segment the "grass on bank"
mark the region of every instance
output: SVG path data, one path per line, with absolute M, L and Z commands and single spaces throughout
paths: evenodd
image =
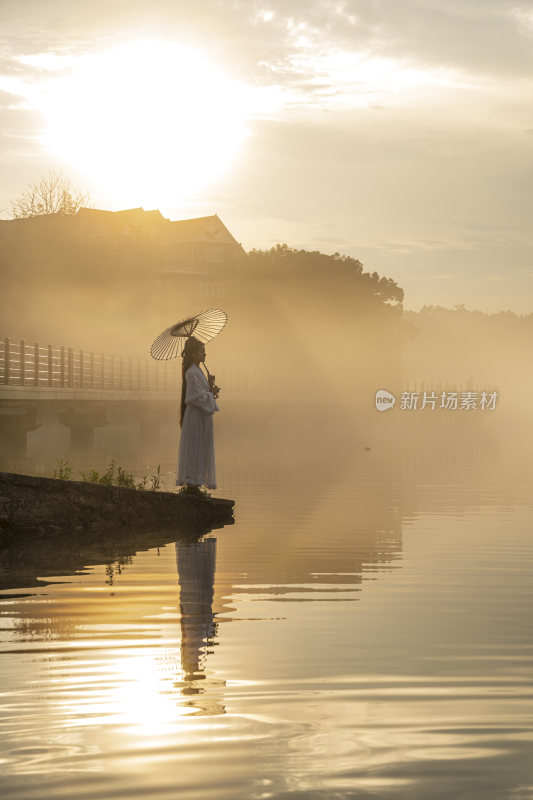
M 120 487 L 123 488 L 132 488 L 141 491 L 156 491 L 162 489 L 162 478 L 160 472 L 160 465 L 157 465 L 156 473 L 149 477 L 146 474 L 141 480 L 137 481 L 132 474 L 127 472 L 112 459 L 109 464 L 106 470 L 101 474 L 96 470 L 91 470 L 87 472 L 80 471 L 80 475 L 82 480 L 89 483 Z M 56 468 L 52 476 L 53 478 L 63 480 L 70 480 L 72 477 L 72 468 L 68 460 L 58 459 Z
M 112 459 L 106 471 L 101 474 L 94 469 L 87 472 L 80 471 L 80 475 L 83 481 L 91 483 L 135 489 L 139 491 L 157 491 L 163 488 L 163 480 L 160 473 L 159 463 L 155 473 L 149 477 L 145 475 L 141 480 L 136 481 L 133 475 L 127 472 Z M 73 471 L 68 460 L 58 459 L 56 468 L 52 476 L 54 479 L 71 480 Z M 178 494 L 202 497 L 211 497 L 210 493 L 200 486 L 184 485 L 178 489 Z

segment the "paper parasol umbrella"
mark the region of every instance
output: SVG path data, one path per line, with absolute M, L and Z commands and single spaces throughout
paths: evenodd
M 216 336 L 223 328 L 227 320 L 227 314 L 219 309 L 209 309 L 182 320 L 163 331 L 153 342 L 150 351 L 152 358 L 159 360 L 167 360 L 181 355 L 186 340 L 192 335 L 204 344 Z

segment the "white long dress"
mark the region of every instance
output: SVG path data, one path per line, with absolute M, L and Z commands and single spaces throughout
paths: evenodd
M 216 489 L 216 479 L 213 416 L 219 409 L 213 394 L 209 390 L 209 385 L 207 379 L 199 367 L 193 363 L 185 373 L 186 387 L 185 402 L 186 406 L 180 436 L 176 485 L 188 484 L 198 486 L 206 485 L 209 489 Z

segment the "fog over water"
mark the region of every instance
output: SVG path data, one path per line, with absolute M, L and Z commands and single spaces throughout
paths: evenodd
M 284 245 L 267 252 L 254 252 L 210 268 L 210 277 L 183 276 L 174 280 L 162 270 L 171 235 L 158 219 L 124 222 L 110 214 L 110 219 L 51 217 L 1 222 L 3 328 L 10 341 L 58 345 L 141 360 L 149 359 L 149 344 L 162 329 L 193 312 L 219 305 L 230 315 L 227 327 L 207 348 L 207 364 L 222 389 L 224 413 L 220 415 L 221 436 L 239 439 L 249 421 L 255 442 L 276 440 L 276 432 L 302 431 L 302 447 L 316 437 L 320 447 L 338 436 L 364 440 L 369 425 L 373 436 L 385 431 L 393 436 L 408 423 L 413 444 L 424 440 L 428 424 L 438 438 L 449 425 L 460 423 L 471 436 L 482 425 L 504 437 L 528 424 L 532 379 L 528 365 L 533 315 L 489 314 L 460 307 L 452 310 L 430 305 L 419 312 L 402 312 L 403 291 L 392 278 L 371 274 L 355 259 L 293 250 Z M 495 411 L 449 410 L 399 410 L 400 392 L 417 388 L 441 391 L 499 391 Z M 380 387 L 394 393 L 399 401 L 391 412 L 376 415 L 374 396 Z M 60 442 L 56 451 L 47 438 L 48 455 L 62 455 Z M 111 431 L 97 431 L 101 446 Z M 41 430 L 29 437 L 37 449 Z

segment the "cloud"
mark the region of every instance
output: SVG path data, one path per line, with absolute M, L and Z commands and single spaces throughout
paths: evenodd
M 4 39 L 0 51 L 0 88 L 29 99 L 44 77 L 58 75 L 80 55 L 101 52 L 136 38 L 161 38 L 204 50 L 227 76 L 277 96 L 269 116 L 283 118 L 290 114 L 314 121 L 351 109 L 370 110 L 432 108 L 462 110 L 465 121 L 483 105 L 493 107 L 513 101 L 518 108 L 531 93 L 533 57 L 531 11 L 508 0 L 428 0 L 422 4 L 417 0 L 380 0 L 369 4 L 368 0 L 313 0 L 304 4 L 295 0 L 200 0 L 193 5 L 183 0 L 154 0 L 150 4 L 136 0 L 124 4 L 115 0 L 95 0 L 90 4 L 73 4 L 64 0 L 3 0 Z M 500 120 L 509 119 L 516 111 L 500 113 Z
M 60 70 L 76 53 L 99 51 L 135 38 L 161 37 L 206 49 L 230 76 L 260 86 L 280 86 L 285 92 L 286 107 L 317 109 L 392 105 L 425 91 L 428 98 L 434 90 L 467 89 L 482 92 L 499 80 L 526 79 L 533 65 L 533 28 L 531 11 L 508 0 L 427 0 L 423 5 L 417 0 L 383 0 L 371 3 L 366 0 L 313 0 L 304 4 L 295 0 L 200 0 L 196 3 L 165 0 L 119 2 L 115 0 L 95 0 L 90 4 L 73 4 L 64 0 L 3 0 L 4 41 L 0 56 L 0 73 L 36 80 L 41 72 Z
M 474 74 L 516 74 L 530 68 L 533 62 L 531 43 L 533 29 L 531 7 L 507 0 L 426 0 L 423 4 L 416 0 L 381 0 L 371 3 L 366 0 L 310 0 L 304 4 L 297 0 L 274 0 L 267 2 L 252 0 L 199 0 L 194 4 L 184 0 L 154 0 L 149 5 L 142 0 L 131 0 L 126 4 L 118 0 L 94 0 L 89 4 L 74 4 L 68 0 L 2 0 L 4 36 L 22 43 L 45 41 L 52 47 L 64 46 L 67 39 L 72 43 L 93 42 L 110 45 L 111 40 L 143 31 L 149 35 L 157 30 L 173 37 L 199 38 L 211 42 L 219 53 L 231 53 L 233 58 L 252 68 L 259 63 L 280 65 L 298 51 L 311 48 L 329 52 L 368 53 L 378 57 L 405 60 L 430 68 L 450 68 Z

